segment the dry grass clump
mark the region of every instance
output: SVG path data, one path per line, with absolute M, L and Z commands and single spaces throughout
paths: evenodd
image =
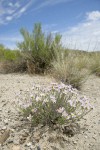
M 57 58 L 52 64 L 54 68 L 54 76 L 58 79 L 59 79 L 64 82 L 68 84 L 70 84 L 74 87 L 78 89 L 80 89 L 80 88 L 82 84 L 88 76 L 89 75 L 89 71 L 86 68 L 87 63 L 88 65 L 88 60 L 85 56 L 83 57 L 80 55 L 73 53 L 68 53 L 67 57 L 64 52 L 60 52 L 62 53 L 57 54 Z
M 98 76 L 100 76 L 100 53 L 98 52 L 93 52 L 95 53 L 91 53 L 91 55 L 89 59 L 90 60 L 89 67 L 90 70 L 92 74 L 94 74 Z

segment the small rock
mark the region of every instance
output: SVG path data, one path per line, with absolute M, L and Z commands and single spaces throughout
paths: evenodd
M 13 143 L 13 139 L 9 139 L 8 142 L 9 143 Z
M 15 130 L 16 129 L 11 129 L 12 134 Z
M 21 150 L 20 147 L 21 146 L 16 146 L 14 145 L 12 149 L 13 150 Z
M 53 146 L 50 147 L 54 150 L 59 150 L 57 147 Z
M 5 141 L 9 138 L 10 134 L 10 132 L 11 131 L 7 130 L 0 136 L 0 144 L 3 145 Z
M 86 139 L 89 137 L 85 136 Z
M 93 136 L 92 138 L 96 140 L 97 139 Z
M 75 141 L 73 141 L 73 144 L 77 144 L 77 142 Z
M 40 132 L 38 131 L 34 133 L 34 139 L 37 141 L 41 140 L 40 139 Z
M 8 110 L 8 113 L 12 112 L 10 111 L 12 110 Z
M 22 117 L 21 116 L 20 121 L 24 121 L 24 118 Z
M 27 138 L 21 138 L 19 141 L 20 145 L 21 144 L 25 143 L 26 139 Z
M 6 118 L 4 121 L 5 125 L 9 124 L 8 123 L 8 120 Z
M 27 147 L 31 147 L 32 146 L 31 142 L 30 142 L 26 144 Z
M 4 126 L 3 125 L 2 130 L 6 130 L 7 128 L 8 127 Z
M 98 124 L 100 124 L 100 120 L 99 119 Z
M 17 145 L 19 144 L 19 139 L 14 139 L 13 142 L 16 146 Z
M 37 150 L 41 150 L 40 146 L 37 146 Z
M 35 142 L 39 142 L 40 138 L 41 137 L 37 137 L 33 140 L 35 140 Z
M 21 136 L 25 137 L 28 137 L 28 133 L 25 133 Z

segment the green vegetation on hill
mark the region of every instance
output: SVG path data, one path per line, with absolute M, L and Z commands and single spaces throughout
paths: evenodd
M 7 48 L 5 48 L 1 43 L 0 45 L 0 72 L 5 73 L 20 72 L 26 71 L 26 63 L 20 51 L 18 50 L 11 50 Z
M 18 59 L 19 59 L 20 55 L 20 51 L 16 50 L 12 50 L 5 48 L 1 43 L 0 46 L 0 61 L 14 61 Z

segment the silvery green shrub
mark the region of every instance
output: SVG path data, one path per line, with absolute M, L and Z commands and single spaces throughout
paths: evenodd
M 25 59 L 30 60 L 35 63 L 36 70 L 40 69 L 43 73 L 44 71 L 44 70 L 51 66 L 51 64 L 52 60 L 56 58 L 56 51 L 57 51 L 62 47 L 61 44 L 61 35 L 59 34 L 55 34 L 55 35 L 50 33 L 48 34 L 47 34 L 43 32 L 41 23 L 35 23 L 34 26 L 34 28 L 32 32 L 31 33 L 25 29 L 23 28 L 22 27 L 20 31 L 23 38 L 23 40 L 22 42 L 18 42 L 17 45 L 17 46 L 21 51 L 22 52 Z
M 57 124 L 64 125 L 74 123 L 78 121 L 84 117 L 82 116 L 84 116 L 93 109 L 93 108 L 90 103 L 88 98 L 85 96 L 81 96 L 77 90 L 73 88 L 71 87 L 73 86 L 62 84 L 64 83 L 57 84 L 59 83 L 54 83 L 52 84 L 51 84 L 47 87 L 40 86 L 34 85 L 31 90 L 27 91 L 24 95 L 24 97 L 23 97 L 21 92 L 17 97 L 18 99 L 17 103 L 21 111 L 25 117 L 27 117 L 28 121 L 29 119 L 33 125 L 43 124 L 44 125 L 49 125 Z

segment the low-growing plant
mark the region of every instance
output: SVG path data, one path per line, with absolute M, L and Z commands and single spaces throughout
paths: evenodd
M 58 124 L 59 125 L 68 125 L 74 123 L 75 123 L 80 120 L 89 112 L 90 112 L 93 107 L 90 104 L 89 99 L 84 96 L 81 96 L 77 90 L 71 87 L 73 86 L 70 85 L 66 85 L 62 83 L 53 83 L 47 87 L 43 87 L 37 86 L 34 85 L 31 91 L 30 90 L 25 93 L 24 94 L 24 98 L 21 92 L 17 97 L 18 99 L 16 102 L 18 106 L 21 109 L 19 109 L 26 118 L 31 121 L 32 125 L 36 126 L 39 124 L 46 125 L 50 126 Z

